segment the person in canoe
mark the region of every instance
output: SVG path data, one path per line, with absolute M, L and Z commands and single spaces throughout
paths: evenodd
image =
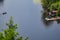
M 4 15 L 8 13 L 6 12 L 5 12 L 1 14 L 3 14 Z

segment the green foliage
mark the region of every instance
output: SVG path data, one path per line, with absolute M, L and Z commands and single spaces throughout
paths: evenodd
M 0 40 L 28 40 L 27 36 L 25 39 L 21 36 L 18 37 L 19 33 L 18 35 L 18 32 L 14 31 L 17 29 L 17 24 L 14 24 L 12 18 L 12 16 L 9 21 L 6 25 L 8 26 L 8 29 L 6 29 L 2 32 L 0 32 Z
M 60 1 L 56 1 L 58 2 L 51 4 L 50 9 L 51 11 L 57 9 L 58 13 L 57 11 L 56 16 L 60 16 Z
M 58 6 L 54 4 L 58 4 L 59 6 L 60 2 L 59 1 L 60 1 L 60 0 L 45 0 L 41 0 L 42 6 L 45 10 L 46 9 L 52 7 L 50 8 L 55 9 L 55 6 Z M 59 2 L 59 4 L 57 3 Z
M 53 3 L 52 0 L 41 0 L 42 7 L 45 9 L 51 5 Z
M 55 9 L 60 10 L 60 1 L 52 4 L 51 3 L 50 10 L 54 10 Z
M 60 0 L 41 0 L 41 3 L 44 10 L 48 10 L 49 8 L 50 11 L 57 10 L 58 12 L 57 11 L 56 16 L 60 16 Z

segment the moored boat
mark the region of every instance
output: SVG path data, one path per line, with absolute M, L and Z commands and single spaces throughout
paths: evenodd
M 50 18 L 45 18 L 45 20 L 49 21 L 60 20 L 60 17 L 54 17 Z

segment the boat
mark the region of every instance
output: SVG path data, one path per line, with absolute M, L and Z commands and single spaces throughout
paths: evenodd
M 3 15 L 8 13 L 6 12 L 2 13 Z
M 45 20 L 49 21 L 60 20 L 60 17 L 54 17 L 50 18 L 45 18 Z
M 59 11 L 56 10 L 51 11 L 53 12 L 48 12 L 48 16 L 44 19 L 48 21 L 49 21 L 53 20 L 52 21 L 56 20 L 60 20 L 60 17 L 58 15 L 56 18 L 56 13 Z

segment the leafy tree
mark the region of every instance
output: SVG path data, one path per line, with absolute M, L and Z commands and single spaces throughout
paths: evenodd
M 42 7 L 45 9 L 49 8 L 50 6 L 54 5 L 52 8 L 54 9 L 56 5 L 54 4 L 58 4 L 59 6 L 60 2 L 59 3 L 60 0 L 41 0 Z
M 14 31 L 17 29 L 17 24 L 14 24 L 12 18 L 12 16 L 9 21 L 6 25 L 8 26 L 8 29 L 6 29 L 2 32 L 0 32 L 0 40 L 28 40 L 28 37 L 25 38 L 25 39 L 21 36 L 17 36 L 19 35 L 18 32 Z
M 58 2 L 51 4 L 50 9 L 52 10 L 56 9 L 59 10 L 60 8 L 60 1 L 59 0 Z
M 42 7 L 45 9 L 51 5 L 53 3 L 52 0 L 41 0 Z

